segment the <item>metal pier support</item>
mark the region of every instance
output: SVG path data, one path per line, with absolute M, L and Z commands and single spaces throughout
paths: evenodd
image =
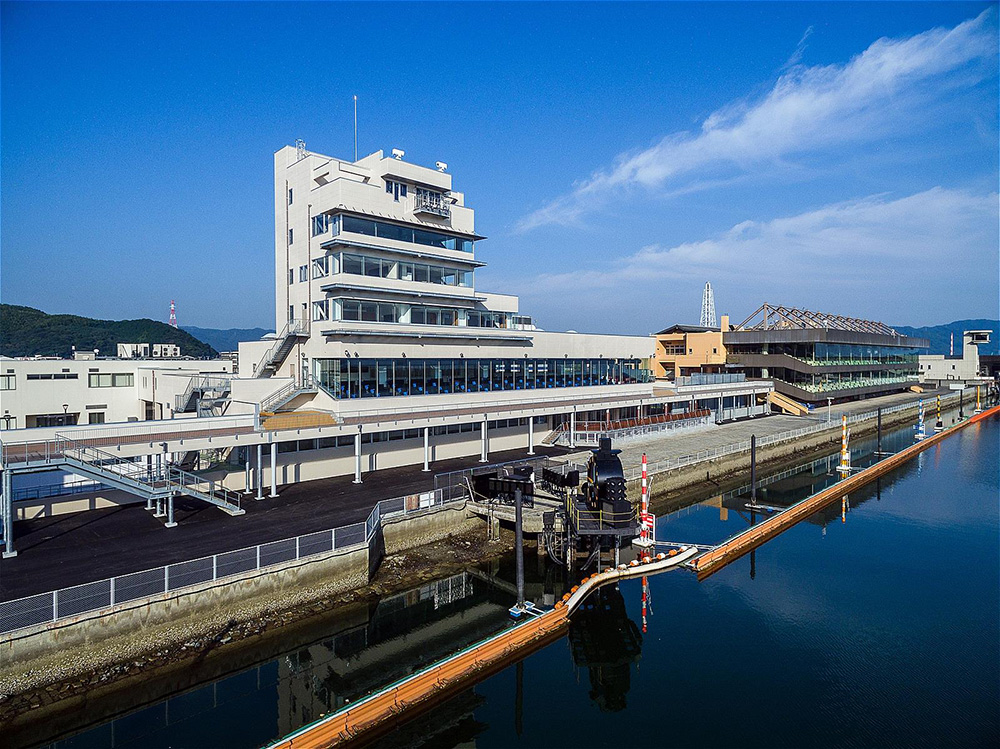
M 277 443 L 272 439 L 270 450 L 270 480 L 270 497 L 274 498 L 278 497 L 277 488 Z
M 520 489 L 515 489 L 515 529 L 516 563 L 517 607 L 523 610 L 525 602 L 524 589 L 524 569 L 523 526 L 523 497 Z

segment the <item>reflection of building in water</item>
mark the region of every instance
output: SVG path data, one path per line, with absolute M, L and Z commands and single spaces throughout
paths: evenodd
M 569 639 L 574 661 L 577 666 L 588 668 L 591 686 L 590 696 L 602 711 L 615 712 L 626 708 L 626 696 L 630 687 L 631 665 L 638 662 L 641 654 L 642 636 L 636 624 L 628 617 L 621 592 L 616 587 L 606 586 L 591 595 L 570 621 Z
M 407 675 L 419 668 L 493 632 L 505 622 L 509 601 L 497 595 L 488 585 L 464 573 L 379 600 L 367 621 L 346 629 L 326 640 L 303 648 L 279 660 L 278 707 L 278 727 L 275 735 L 283 735 L 373 690 Z

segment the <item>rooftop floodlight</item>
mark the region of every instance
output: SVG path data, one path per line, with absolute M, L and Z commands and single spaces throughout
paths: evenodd
M 440 161 L 436 161 L 435 164 L 439 172 L 443 172 L 447 170 L 448 166 L 447 163 Z
M 397 148 L 393 148 L 391 153 L 393 157 L 397 160 L 401 160 L 405 155 L 405 151 Z

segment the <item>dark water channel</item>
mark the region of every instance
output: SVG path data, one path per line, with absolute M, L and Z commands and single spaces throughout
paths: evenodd
M 680 570 L 649 579 L 652 602 L 648 633 L 640 632 L 641 582 L 637 580 L 604 592 L 597 605 L 575 618 L 568 636 L 479 684 L 382 742 L 383 746 L 485 747 L 754 746 L 960 747 L 1000 745 L 1000 418 L 968 427 L 849 498 L 849 510 L 837 503 L 699 584 L 691 572 Z M 258 747 L 349 701 L 507 625 L 513 562 L 507 560 L 397 595 L 331 624 L 322 639 L 290 644 L 285 655 L 60 739 L 52 747 Z M 703 543 L 720 541 L 763 517 L 746 509 L 747 497 L 737 490 L 658 518 L 658 538 Z M 759 503 L 782 508 L 835 481 L 836 456 L 806 463 L 774 477 L 762 476 Z M 562 594 L 562 573 L 529 555 L 528 595 L 538 600 Z M 873 461 L 874 439 L 854 442 L 852 463 L 861 467 Z M 882 449 L 893 452 L 912 442 L 911 428 L 886 433 Z

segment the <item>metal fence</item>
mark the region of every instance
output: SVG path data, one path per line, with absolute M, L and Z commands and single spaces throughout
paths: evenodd
M 648 464 L 648 474 L 650 475 L 676 469 L 736 453 L 750 452 L 750 440 L 737 442 L 674 458 L 658 461 Z M 839 419 L 820 422 L 804 427 L 758 438 L 756 442 L 758 447 L 764 447 L 799 438 L 838 427 L 841 423 Z M 847 416 L 848 425 L 875 419 L 877 415 L 877 410 Z M 911 401 L 893 406 L 881 408 L 883 416 L 916 407 L 917 403 Z M 641 477 L 641 467 L 628 468 L 624 472 L 626 480 L 634 480 Z M 956 400 L 958 395 L 942 396 L 942 402 Z M 929 404 L 925 402 L 925 409 L 929 414 Z
M 611 437 L 616 443 L 671 431 L 709 425 L 712 418 L 708 415 L 696 417 L 675 421 L 641 425 L 605 431 L 576 431 L 575 436 L 576 447 L 583 446 L 598 445 L 601 437 Z M 560 443 L 568 443 L 568 434 Z
M 219 580 L 334 551 L 347 551 L 365 546 L 383 520 L 464 500 L 464 492 L 437 489 L 378 502 L 365 521 L 253 546 L 30 596 L 0 603 L 0 635 L 21 629 L 107 608 L 119 604 L 152 597 Z

